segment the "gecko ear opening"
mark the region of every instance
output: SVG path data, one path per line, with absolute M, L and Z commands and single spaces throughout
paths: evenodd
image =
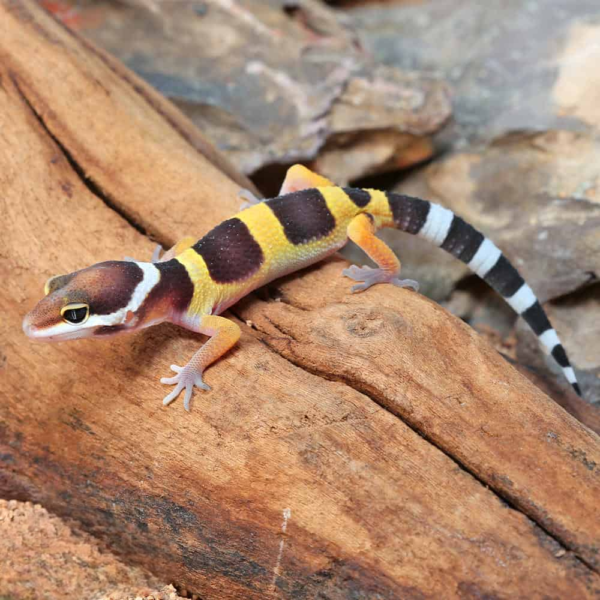
M 71 280 L 73 274 L 68 275 L 58 275 L 50 277 L 46 282 L 44 288 L 44 293 L 46 296 L 51 293 L 63 287 Z

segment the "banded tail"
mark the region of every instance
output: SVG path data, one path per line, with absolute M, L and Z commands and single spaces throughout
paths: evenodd
M 451 211 L 439 205 L 420 199 L 388 192 L 387 196 L 395 224 L 398 229 L 425 239 L 442 248 L 468 265 L 470 269 L 485 281 L 504 298 L 517 314 L 522 316 L 563 371 L 565 376 L 577 394 L 582 396 L 575 374 L 557 334 L 531 288 L 494 243 Z

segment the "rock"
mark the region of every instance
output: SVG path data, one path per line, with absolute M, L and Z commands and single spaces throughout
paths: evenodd
M 207 3 L 180 0 L 176 12 L 166 3 L 126 2 L 78 7 L 79 27 L 85 35 L 112 53 L 178 105 L 239 169 L 248 174 L 268 164 L 316 160 L 322 173 L 341 184 L 364 175 L 412 165 L 432 156 L 431 137 L 451 115 L 446 85 L 432 77 L 378 65 L 361 48 L 354 33 L 342 16 L 314 0 L 299 2 L 271 0 L 248 6 L 223 0 Z
M 546 308 L 564 344 L 569 350 L 570 359 L 575 366 L 587 400 L 600 410 L 600 285 L 596 284 L 551 303 Z M 535 367 L 549 379 L 553 379 L 557 371 L 556 365 L 539 350 L 533 336 L 526 327 L 521 323 L 517 330 L 519 339 L 518 358 L 520 362 Z
M 551 131 L 546 133 L 514 134 L 498 140 L 488 146 L 451 154 L 411 177 L 398 187 L 398 191 L 430 199 L 447 206 L 490 237 L 507 255 L 530 284 L 540 300 L 545 302 L 562 297 L 590 285 L 600 277 L 600 142 L 590 134 L 565 131 Z M 457 314 L 474 324 L 484 322 L 508 336 L 511 313 L 505 305 L 490 301 L 489 294 L 482 294 L 480 287 L 468 286 L 459 293 L 470 294 L 473 303 L 482 308 L 465 310 L 451 296 L 446 306 L 459 309 Z M 578 338 L 563 331 L 559 321 L 556 328 L 582 380 L 586 398 L 597 402 L 598 396 L 595 366 L 588 372 L 587 361 L 580 361 Z M 417 279 L 440 270 L 440 250 L 422 254 L 412 266 L 411 275 Z M 465 266 L 454 266 L 439 276 L 450 291 L 468 272 Z M 518 357 L 527 364 L 547 364 L 536 341 L 532 346 L 538 358 L 534 361 L 521 349 Z M 395 238 L 394 247 L 400 256 L 411 258 L 411 245 L 403 238 Z M 600 339 L 592 336 L 590 352 L 600 355 Z M 582 311 L 574 312 L 585 323 L 593 322 L 595 312 L 584 320 Z
M 567 294 L 592 282 L 600 276 L 600 142 L 586 134 L 561 131 L 507 136 L 486 147 L 453 154 L 431 165 L 399 185 L 397 191 L 422 197 L 440 203 L 454 211 L 491 238 L 507 255 L 531 285 L 542 302 Z M 435 265 L 439 252 L 430 254 L 429 265 Z M 466 272 L 466 268 L 454 274 L 456 281 Z M 403 255 L 403 243 L 397 243 L 399 254 Z
M 362 43 L 378 59 L 388 65 L 403 69 L 417 69 L 443 78 L 449 82 L 453 91 L 454 126 L 444 131 L 440 143 L 457 148 L 463 147 L 466 141 L 488 141 L 514 131 L 559 129 L 600 133 L 600 72 L 597 67 L 600 61 L 600 5 L 594 0 L 548 0 L 544 1 L 475 3 L 465 0 L 427 0 L 423 2 L 387 6 L 385 10 L 378 6 L 358 8 L 348 13 Z
M 341 185 L 364 176 L 410 167 L 431 157 L 434 152 L 430 137 L 448 117 L 448 95 L 441 93 L 440 82 L 415 73 L 404 72 L 389 67 L 373 66 L 372 70 L 350 78 L 343 92 L 330 109 L 330 135 L 313 163 L 315 170 L 326 175 Z

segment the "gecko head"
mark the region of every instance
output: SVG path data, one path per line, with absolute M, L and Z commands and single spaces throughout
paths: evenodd
M 26 335 L 32 339 L 44 341 L 62 341 L 97 336 L 104 336 L 138 328 L 140 320 L 136 313 L 160 277 L 157 269 L 151 263 L 140 263 L 132 261 L 107 261 L 70 274 L 52 277 L 45 283 L 45 297 L 24 317 L 23 328 Z

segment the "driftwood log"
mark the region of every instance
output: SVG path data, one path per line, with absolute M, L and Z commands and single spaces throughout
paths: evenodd
M 103 260 L 131 256 L 149 258 L 155 240 L 167 245 L 187 234 L 199 235 L 238 209 L 237 190 L 245 183 L 172 108 L 120 65 L 55 22 L 32 2 L 0 0 L 0 301 L 3 309 L 0 321 L 0 496 L 39 502 L 55 513 L 75 520 L 127 560 L 206 598 L 567 598 L 591 598 L 600 593 L 600 439 L 540 391 L 467 326 L 430 301 L 410 291 L 381 286 L 357 296 L 349 295 L 338 258 L 277 283 L 237 305 L 230 313 L 244 329 L 240 345 L 206 373 L 213 391 L 197 395 L 190 415 L 179 402 L 165 409 L 159 377 L 168 374 L 170 363 L 188 359 L 202 339 L 167 325 L 120 339 L 47 345 L 30 343 L 21 332 L 21 318 L 39 297 L 46 278 Z

